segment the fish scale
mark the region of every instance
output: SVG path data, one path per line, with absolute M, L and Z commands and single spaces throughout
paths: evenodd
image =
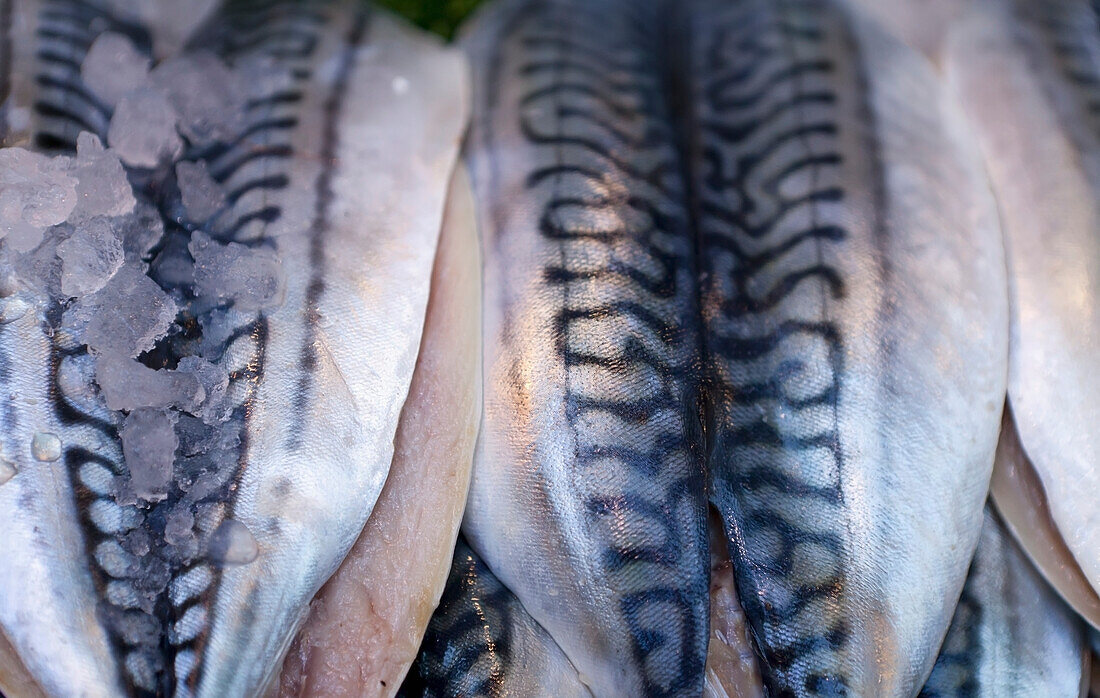
M 1006 343 L 1005 277 L 995 208 L 963 121 L 925 60 L 837 1 L 587 3 L 500 2 L 483 11 L 465 40 L 475 64 L 475 117 L 467 152 L 481 206 L 486 264 L 486 413 L 464 531 L 485 563 L 550 633 L 596 695 L 698 693 L 707 614 L 701 593 L 705 522 L 697 459 L 705 455 L 711 498 L 724 518 L 739 590 L 769 689 L 774 695 L 911 695 L 921 685 L 948 624 L 978 535 L 1005 383 Z M 679 564 L 679 585 L 647 590 L 652 600 L 678 594 L 678 608 L 648 629 L 622 620 L 628 591 L 614 574 L 620 564 L 658 574 Z M 933 581 L 914 591 L 910 581 L 936 570 Z M 601 551 L 607 540 L 631 562 Z
M 226 189 L 225 205 L 204 222 L 188 221 L 172 185 L 160 187 L 157 173 L 129 172 L 140 202 L 165 224 L 150 275 L 168 290 L 176 286 L 170 265 L 189 262 L 188 237 L 198 227 L 217 241 L 279 251 L 288 279 L 285 304 L 260 311 L 205 307 L 185 308 L 176 331 L 144 356 L 156 368 L 172 368 L 183 356 L 202 355 L 228 372 L 230 419 L 210 436 L 211 454 L 177 452 L 175 482 L 166 500 L 146 508 L 116 503 L 114 481 L 128 475 L 119 443 L 121 416 L 108 410 L 93 385 L 93 365 L 87 351 L 56 330 L 61 309 L 33 312 L 0 329 L 0 356 L 9 367 L 0 380 L 32 402 L 14 407 L 4 418 L 4 454 L 29 454 L 31 433 L 57 434 L 65 448 L 61 461 L 32 465 L 19 455 L 19 471 L 0 496 L 14 535 L 4 544 L 0 624 L 32 674 L 49 695 L 250 695 L 269 679 L 308 603 L 356 538 L 386 476 L 397 419 L 409 385 L 419 339 L 447 178 L 454 163 L 465 110 L 459 57 L 412 38 L 407 28 L 356 3 L 228 0 L 192 39 L 188 51 L 211 50 L 231 66 L 263 61 L 289 77 L 268 83 L 244 105 L 244 125 L 231 142 L 191 143 L 180 159 L 206 162 L 215 181 Z M 33 105 L 30 128 L 5 133 L 5 144 L 27 141 L 49 151 L 72 152 L 78 133 L 89 128 L 103 136 L 111 113 L 80 84 L 80 64 L 94 37 L 86 27 L 122 32 L 147 53 L 150 32 L 83 0 L 5 3 L 4 17 L 21 30 L 2 53 L 15 106 Z M 205 558 L 205 539 L 228 518 L 244 523 L 260 544 L 259 559 L 246 567 L 223 568 Z M 189 504 L 199 538 L 186 549 L 166 544 L 166 517 L 181 500 Z M 383 135 L 392 119 L 410 131 L 401 144 Z M 389 200 L 396 185 L 404 193 L 399 206 L 379 212 L 378 197 Z M 427 103 L 447 105 L 429 127 Z M 41 79 L 25 81 L 32 65 Z M 151 591 L 153 608 L 140 607 Z M 10 591 L 30 586 L 34 594 Z

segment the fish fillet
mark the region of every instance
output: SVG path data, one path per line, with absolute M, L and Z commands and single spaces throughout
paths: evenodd
M 469 182 L 460 167 L 453 178 L 435 265 L 424 334 L 410 390 L 397 431 L 394 459 L 386 483 L 362 534 L 339 569 L 313 601 L 309 618 L 289 652 L 281 674 L 278 696 L 394 696 L 417 652 L 446 582 L 467 492 L 480 410 L 480 282 L 478 247 Z

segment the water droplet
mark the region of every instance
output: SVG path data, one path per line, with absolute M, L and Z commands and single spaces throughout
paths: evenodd
M 35 459 L 42 462 L 52 462 L 58 460 L 61 456 L 61 442 L 58 436 L 54 434 L 46 432 L 36 432 L 33 436 L 31 446 L 32 454 Z
M 1 457 L 0 458 L 0 486 L 12 479 L 17 474 L 17 470 L 15 464 Z
M 208 556 L 213 562 L 222 566 L 233 566 L 249 564 L 257 559 L 259 552 L 258 543 L 254 536 L 244 524 L 234 519 L 225 519 L 211 535 L 208 546 Z
M 11 323 L 23 317 L 30 308 L 30 304 L 24 299 L 17 296 L 10 296 L 0 300 L 0 325 Z

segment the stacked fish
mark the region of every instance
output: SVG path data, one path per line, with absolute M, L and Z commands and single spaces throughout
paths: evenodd
M 0 691 L 7 696 L 598 696 L 1082 696 L 1100 689 L 1090 656 L 1100 641 L 1100 444 L 1100 369 L 1100 125 L 1100 5 L 1068 0 L 490 0 L 451 49 L 356 0 L 0 0 L 0 522 Z

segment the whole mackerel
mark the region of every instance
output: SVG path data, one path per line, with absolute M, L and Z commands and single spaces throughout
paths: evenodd
M 48 696 L 190 695 L 219 697 L 255 695 L 270 678 L 313 596 L 355 541 L 387 476 L 398 418 L 416 359 L 447 182 L 455 161 L 466 111 L 464 63 L 459 55 L 413 36 L 404 26 L 358 2 L 230 0 L 214 13 L 186 50 L 210 52 L 228 65 L 261 65 L 288 79 L 247 86 L 261 92 L 244 105 L 238 136 L 184 148 L 182 159 L 204 160 L 216 181 L 229 192 L 224 207 L 201 228 L 215 240 L 275 251 L 285 274 L 285 300 L 274 309 L 190 308 L 156 356 L 170 366 L 187 349 L 201 344 L 229 375 L 231 415 L 211 452 L 176 462 L 211 462 L 198 481 L 175 479 L 165 501 L 149 506 L 121 504 L 112 494 L 113 484 L 128 477 L 118 434 L 121 420 L 89 382 L 77 383 L 90 358 L 56 329 L 60 310 L 22 292 L 0 301 L 30 303 L 28 312 L 7 315 L 0 329 L 0 443 L 16 474 L 0 487 L 0 632 Z M 69 154 L 83 131 L 107 141 L 111 108 L 82 84 L 80 65 L 97 32 L 112 30 L 148 56 L 155 31 L 109 4 L 76 0 L 1 0 L 0 13 L 0 134 L 4 143 Z M 165 512 L 184 496 L 191 498 L 200 551 L 210 545 L 211 532 L 230 519 L 254 536 L 258 555 L 252 563 L 226 566 L 189 553 L 182 559 L 166 541 Z M 187 228 L 170 191 L 140 191 L 149 172 L 131 171 L 138 193 L 159 208 L 165 235 L 152 250 L 159 260 L 149 272 L 168 285 L 162 270 L 187 263 Z M 61 446 L 60 459 L 36 458 L 41 440 Z M 150 611 L 141 606 L 150 589 L 157 589 Z

